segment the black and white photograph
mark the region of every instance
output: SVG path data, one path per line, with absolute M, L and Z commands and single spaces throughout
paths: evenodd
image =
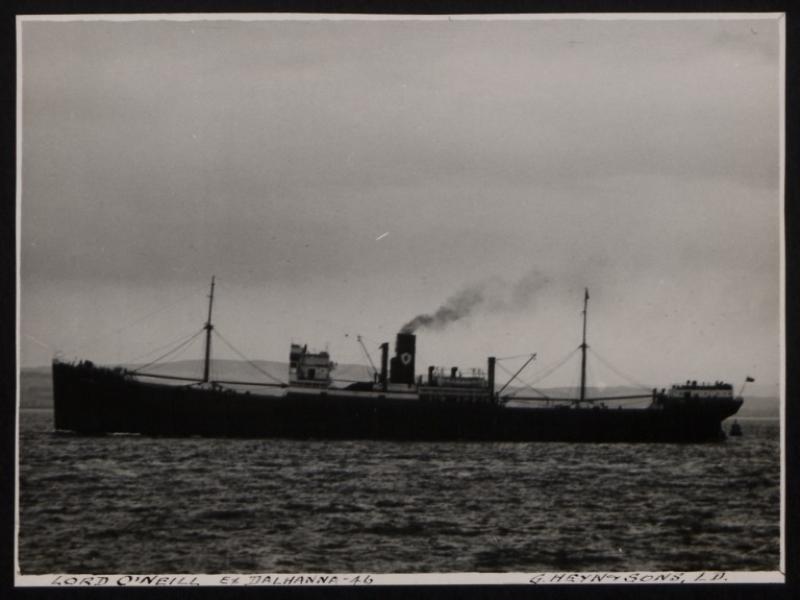
M 777 13 L 474 15 L 188 14 L 30 15 L 17 17 L 17 451 L 15 577 L 16 586 L 353 585 L 437 583 L 782 583 L 785 564 L 784 101 L 785 15 Z

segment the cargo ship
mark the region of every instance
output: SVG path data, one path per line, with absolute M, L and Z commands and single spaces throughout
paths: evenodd
M 210 376 L 214 281 L 212 277 L 207 320 L 203 328 L 205 343 L 203 376 L 197 379 L 154 373 L 138 368 L 100 366 L 86 360 L 68 362 L 55 358 L 52 364 L 55 430 L 91 435 L 121 433 L 161 436 L 185 436 L 448 441 L 575 442 L 711 442 L 726 439 L 721 422 L 738 411 L 743 399 L 734 396 L 732 384 L 722 382 L 704 383 L 689 381 L 646 394 L 588 398 L 586 392 L 586 325 L 589 295 L 587 290 L 584 299 L 580 389 L 577 398 L 525 397 L 505 392 L 521 371 L 537 357 L 535 353 L 499 390 L 495 379 L 497 358 L 488 356 L 485 372 L 476 370 L 463 375 L 455 366 L 451 370 L 429 366 L 425 376 L 416 374 L 416 334 L 402 330 L 396 336 L 393 355 L 389 357 L 389 343 L 381 344 L 380 371 L 376 367 L 372 379 L 335 386 L 332 375 L 336 367 L 328 352 L 311 352 L 306 345 L 290 344 L 289 381 L 254 382 L 215 379 Z M 643 399 L 645 407 L 609 406 L 612 400 Z

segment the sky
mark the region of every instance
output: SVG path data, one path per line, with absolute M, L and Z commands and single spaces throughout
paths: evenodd
M 251 359 L 287 360 L 291 341 L 329 349 L 337 362 L 365 362 L 355 337 L 359 334 L 376 360 L 377 347 L 414 319 L 473 294 L 470 310 L 444 327 L 417 329 L 418 372 L 427 364 L 483 367 L 487 357 L 538 353 L 528 379 L 557 364 L 580 344 L 584 288 L 589 288 L 588 345 L 619 373 L 590 358 L 590 385 L 619 385 L 626 378 L 653 387 L 688 379 L 742 381 L 747 374 L 772 387 L 780 378 L 781 21 L 769 19 L 328 20 L 22 22 L 22 97 L 20 353 L 22 366 L 46 365 L 54 355 L 113 363 L 136 362 L 203 327 L 210 276 L 217 276 L 214 326 Z M 579 376 L 579 360 L 554 372 L 551 385 L 571 385 Z M 201 358 L 199 342 L 178 358 Z M 219 344 L 215 356 L 236 358 Z

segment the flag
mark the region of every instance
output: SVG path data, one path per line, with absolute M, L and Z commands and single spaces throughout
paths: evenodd
M 588 288 L 585 288 L 585 300 L 587 300 L 588 302 L 589 297 Z
M 749 376 L 747 376 L 745 381 L 748 382 L 755 382 L 755 379 L 753 377 Z

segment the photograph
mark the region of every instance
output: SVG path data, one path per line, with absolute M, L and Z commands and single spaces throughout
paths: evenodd
M 741 13 L 430 15 L 243 13 L 17 15 L 17 445 L 15 583 L 19 586 L 546 584 L 605 583 L 784 583 L 785 566 L 785 14 Z

